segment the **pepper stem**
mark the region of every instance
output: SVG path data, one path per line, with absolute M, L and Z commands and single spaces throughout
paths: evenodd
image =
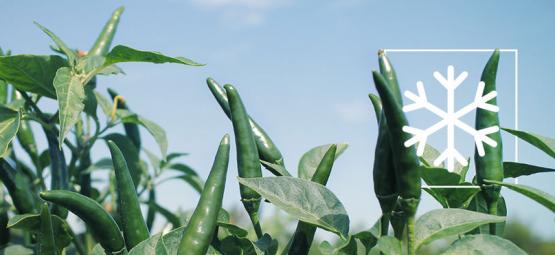
M 114 97 L 113 100 L 114 101 L 111 114 L 111 120 L 114 121 L 116 116 L 117 107 L 119 103 L 123 102 L 124 100 L 123 96 L 119 95 L 118 95 Z
M 407 241 L 408 255 L 415 255 L 416 253 L 414 228 L 415 222 L 415 216 L 413 215 L 407 217 Z
M 258 239 L 262 238 L 263 234 L 260 223 L 259 219 L 258 214 L 259 213 L 255 212 L 249 215 L 249 216 L 254 227 L 254 229 Z
M 498 203 L 497 201 L 493 202 L 488 203 L 488 213 L 492 215 L 497 215 L 497 211 Z M 489 230 L 491 235 L 496 235 L 496 223 L 490 223 L 489 226 Z
M 390 217 L 390 213 L 384 213 L 380 219 L 381 231 L 381 236 L 386 236 L 388 235 L 389 225 Z

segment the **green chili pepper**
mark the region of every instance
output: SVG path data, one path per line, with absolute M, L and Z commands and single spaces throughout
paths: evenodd
M 10 235 L 11 237 L 10 231 L 7 227 L 7 224 L 9 220 L 8 215 L 8 205 L 3 202 L 0 205 L 0 248 L 4 247 L 4 246 L 10 242 Z M 4 188 L 0 186 L 0 189 Z
M 136 245 L 149 237 L 149 232 L 142 215 L 140 206 L 136 191 L 136 189 L 130 174 L 125 160 L 122 153 L 115 143 L 111 141 L 107 141 L 112 157 L 116 180 L 117 198 L 118 202 L 117 206 L 117 210 L 120 216 L 123 233 L 127 249 L 129 250 Z
M 67 167 L 64 154 L 60 147 L 58 139 L 55 133 L 51 130 L 43 127 L 48 142 L 50 159 L 51 183 L 51 190 L 69 190 L 69 180 Z M 52 209 L 53 213 L 63 218 L 67 218 L 67 211 L 66 209 L 55 206 Z
M 391 214 L 397 202 L 398 195 L 395 170 L 395 166 L 390 138 L 390 133 L 384 111 L 383 112 L 381 101 L 377 98 L 370 97 L 374 106 L 375 111 L 380 110 L 380 115 L 377 114 L 379 123 L 379 129 L 374 158 L 373 175 L 374 191 L 379 202 L 382 212 L 382 226 L 388 226 Z M 393 95 L 394 99 L 398 102 L 402 101 L 400 90 L 395 71 L 389 60 L 382 49 L 378 53 L 380 72 Z M 388 227 L 383 227 L 381 235 L 387 235 Z M 402 236 L 402 231 L 397 230 L 396 233 L 397 237 Z
M 290 242 L 290 246 L 288 254 L 293 255 L 308 254 L 310 248 L 312 244 L 314 238 L 314 234 L 316 230 L 316 226 L 300 221 L 298 222 L 297 227 L 293 236 Z M 333 166 L 337 149 L 337 145 L 333 144 L 329 148 L 324 155 L 315 172 L 311 179 L 311 181 L 324 185 L 326 185 L 327 182 L 331 173 L 331 170 Z
M 228 168 L 230 144 L 229 139 L 229 135 L 226 134 L 221 141 L 211 170 L 198 203 L 184 233 L 179 246 L 178 254 L 183 255 L 187 254 L 204 255 L 207 251 L 215 233 L 219 212 L 222 206 L 222 201 L 225 189 L 226 176 Z
M 120 17 L 124 10 L 123 6 L 115 10 L 112 15 L 109 21 L 105 25 L 101 33 L 90 50 L 89 49 L 88 55 L 102 56 L 107 54 L 110 49 L 111 44 L 118 25 Z
M 147 228 L 150 230 L 152 230 L 156 214 L 156 209 L 149 206 L 148 208 L 146 222 Z M 156 193 L 154 188 L 149 188 L 149 194 L 148 199 L 149 203 L 152 201 L 156 201 Z
M 249 118 L 241 99 L 236 89 L 231 85 L 227 84 L 224 87 L 228 96 L 232 122 L 234 131 L 237 150 L 237 159 L 239 176 L 245 178 L 262 177 L 258 152 L 252 130 L 250 125 Z M 261 196 L 255 191 L 245 186 L 240 185 L 241 200 L 252 222 L 258 237 L 261 238 L 263 234 L 260 225 L 258 212 L 260 206 Z
M 497 204 L 500 194 L 501 186 L 488 184 L 484 183 L 483 179 L 502 181 L 504 177 L 503 163 L 502 142 L 500 131 L 496 131 L 488 136 L 496 142 L 497 146 L 484 146 L 484 156 L 480 156 L 477 149 L 474 157 L 476 165 L 476 172 L 478 183 L 481 186 L 484 197 L 488 205 L 489 214 L 497 214 Z M 484 69 L 480 80 L 485 83 L 483 95 L 485 95 L 496 90 L 496 78 L 500 54 L 497 48 L 488 61 Z M 476 119 L 475 123 L 476 130 L 487 128 L 495 126 L 499 127 L 499 120 L 498 113 L 480 108 L 476 110 Z M 495 235 L 495 224 L 490 224 L 490 233 Z M 487 102 L 492 105 L 497 105 L 497 100 L 494 98 Z
M 127 136 L 136 147 L 138 149 L 142 148 L 141 147 L 141 140 L 139 128 L 137 124 L 131 123 L 125 123 L 123 124 L 125 132 Z M 128 109 L 128 107 L 125 101 L 119 101 L 117 107 L 119 109 Z M 119 95 L 117 92 L 109 88 L 108 87 L 108 91 L 113 101 L 115 97 Z
M 248 117 L 249 121 L 255 140 L 260 159 L 264 161 L 279 165 L 284 166 L 283 156 L 277 147 L 262 127 L 259 126 L 252 118 Z M 227 96 L 225 91 L 216 81 L 211 78 L 208 78 L 207 81 L 208 86 L 211 92 L 226 115 L 231 119 L 231 112 Z M 280 176 L 283 175 L 269 168 L 266 169 L 270 170 L 275 176 Z M 288 172 L 284 172 L 289 176 L 291 176 Z
M 30 157 L 33 164 L 37 169 L 41 168 L 39 160 L 39 156 L 36 142 L 35 141 L 34 135 L 30 126 L 27 121 L 21 121 L 17 135 L 18 140 L 20 144 L 24 150 Z
M 402 100 L 396 100 L 394 91 L 391 89 L 383 75 L 374 70 L 373 76 L 376 87 L 381 97 L 384 114 L 390 134 L 389 138 L 394 158 L 394 165 L 397 187 L 400 197 L 399 204 L 407 223 L 408 245 L 409 254 L 411 255 L 415 253 L 414 247 L 415 243 L 414 234 L 414 217 L 420 200 L 421 192 L 421 180 L 419 170 L 419 159 L 417 155 L 414 146 L 405 147 L 404 142 L 412 137 L 401 129 L 409 124 L 402 109 Z
M 4 159 L 0 159 L 0 179 L 3 183 L 12 199 L 13 203 L 19 214 L 31 213 L 35 212 L 35 200 L 32 193 L 31 188 L 30 190 L 31 185 L 29 182 L 28 178 L 21 173 L 17 171 Z
M 64 190 L 53 190 L 39 193 L 41 198 L 47 201 L 66 208 L 83 220 L 85 222 L 95 238 L 107 252 L 118 254 L 125 252 L 125 243 L 118 226 L 112 217 L 106 212 L 102 206 L 92 199 L 75 192 Z
M 49 209 L 48 204 L 44 203 L 41 210 L 40 219 L 40 234 L 38 240 L 38 254 L 45 255 L 52 255 L 59 254 L 55 244 L 55 242 L 52 224 L 51 215 Z

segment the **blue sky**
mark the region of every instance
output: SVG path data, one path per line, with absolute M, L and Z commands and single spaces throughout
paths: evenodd
M 206 177 L 219 140 L 223 134 L 232 132 L 232 127 L 205 86 L 205 77 L 212 77 L 221 83 L 232 83 L 238 88 L 251 115 L 264 127 L 284 153 L 286 166 L 295 173 L 296 163 L 304 151 L 321 144 L 337 142 L 347 142 L 351 146 L 338 160 L 328 185 L 343 202 L 355 225 L 368 227 L 379 217 L 379 206 L 372 192 L 371 168 L 377 129 L 367 94 L 374 91 L 370 71 L 377 68 L 376 51 L 381 48 L 511 48 L 519 49 L 519 108 L 521 129 L 555 137 L 552 114 L 555 78 L 551 75 L 555 59 L 555 36 L 555 3 L 548 1 L 529 3 L 522 1 L 432 1 L 384 1 L 206 0 L 174 1 L 103 1 L 85 2 L 61 1 L 4 1 L 2 6 L 0 46 L 16 53 L 49 54 L 49 39 L 32 24 L 36 21 L 49 28 L 73 47 L 88 49 L 111 12 L 120 5 L 126 6 L 114 44 L 123 44 L 140 49 L 157 50 L 169 55 L 189 57 L 208 66 L 195 68 L 176 65 L 122 64 L 127 76 L 100 78 L 99 91 L 111 86 L 122 93 L 135 111 L 165 127 L 170 139 L 170 151 L 190 152 L 185 161 Z M 391 58 L 398 67 L 403 89 L 415 91 L 415 80 L 420 79 L 432 84 L 431 73 L 436 70 L 445 72 L 445 65 L 452 63 L 433 61 L 437 56 L 420 56 L 392 53 Z M 553 213 L 513 192 L 503 190 L 508 202 L 509 218 L 520 218 L 547 237 L 555 237 Z M 503 126 L 512 126 L 514 95 L 512 91 L 514 58 L 505 53 L 502 57 L 503 82 L 498 85 Z M 161 187 L 161 203 L 171 208 L 191 208 L 198 198 L 191 189 L 178 182 L 171 182 Z M 452 62 L 470 72 L 469 82 L 474 84 L 489 54 L 454 56 Z M 551 167 L 555 161 L 521 142 L 520 160 Z M 543 174 L 524 178 L 519 181 L 555 194 L 554 175 Z M 238 185 L 235 179 L 236 172 L 234 160 L 231 164 L 224 204 L 229 207 L 238 203 Z M 440 206 L 427 196 L 419 210 L 420 214 Z M 411 116 L 415 124 L 424 127 L 436 120 Z M 512 140 L 507 136 L 505 149 L 508 159 L 512 161 Z M 155 150 L 154 141 L 143 131 L 144 143 Z M 104 145 L 100 144 L 94 150 L 102 155 L 107 152 Z M 267 216 L 273 210 L 266 204 L 264 211 Z M 467 90 L 462 96 L 467 99 L 474 92 Z M 442 61 L 453 56 L 445 55 Z

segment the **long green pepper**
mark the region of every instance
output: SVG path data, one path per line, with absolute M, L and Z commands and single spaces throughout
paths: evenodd
M 395 98 L 394 91 L 391 89 L 383 75 L 376 71 L 373 71 L 374 82 L 382 100 L 382 105 L 385 117 L 390 134 L 390 141 L 393 155 L 395 155 L 394 161 L 397 190 L 400 196 L 399 200 L 400 208 L 407 223 L 408 245 L 409 255 L 415 254 L 414 217 L 420 200 L 421 192 L 421 180 L 419 170 L 419 159 L 416 153 L 415 146 L 405 147 L 404 142 L 412 137 L 401 129 L 409 124 L 406 117 L 402 109 L 402 101 Z
M 87 55 L 101 56 L 106 55 L 109 50 L 120 19 L 120 17 L 124 10 L 123 6 L 116 9 L 111 16 L 110 20 L 106 23 L 101 33 L 89 51 Z
M 259 154 L 260 159 L 271 163 L 280 165 L 284 166 L 284 162 L 282 154 L 272 140 L 267 134 L 263 128 L 251 118 L 249 117 L 250 126 L 256 142 L 256 146 Z M 207 78 L 207 84 L 209 89 L 226 115 L 231 119 L 231 112 L 226 92 L 213 78 Z M 268 168 L 275 176 L 280 176 L 281 174 L 274 171 Z M 286 172 L 285 174 L 288 174 L 290 177 L 290 174 Z
M 250 124 L 249 117 L 237 90 L 231 85 L 228 84 L 224 86 L 229 102 L 231 116 L 235 137 L 237 152 L 238 175 L 243 178 L 249 178 L 262 177 L 260 162 L 255 140 L 253 134 Z M 263 235 L 259 220 L 259 209 L 261 200 L 261 196 L 255 191 L 245 186 L 240 185 L 241 200 L 253 224 L 256 233 L 259 239 Z
M 478 184 L 481 186 L 481 191 L 488 205 L 488 210 L 490 214 L 497 215 L 497 205 L 500 194 L 501 186 L 489 184 L 485 184 L 484 180 L 488 180 L 503 181 L 504 177 L 503 162 L 502 141 L 500 131 L 496 131 L 488 136 L 496 142 L 497 146 L 484 146 L 485 153 L 483 157 L 479 155 L 476 148 L 474 159 L 476 164 L 476 172 Z M 500 54 L 497 48 L 489 59 L 482 73 L 481 81 L 485 83 L 483 95 L 485 95 L 496 90 L 496 78 Z M 476 110 L 476 119 L 475 124 L 476 130 L 487 128 L 495 126 L 499 127 L 499 113 L 480 108 Z M 495 224 L 490 224 L 490 234 L 495 234 L 496 230 Z M 487 102 L 492 105 L 497 105 L 497 100 L 494 98 Z
M 230 145 L 230 139 L 227 133 L 222 139 L 216 154 L 212 168 L 206 182 L 202 193 L 198 203 L 184 233 L 181 241 L 179 245 L 178 255 L 204 255 L 207 251 L 215 233 L 219 212 L 222 206 L 222 200 L 224 195 L 226 178 L 228 168 Z
M 38 243 L 38 254 L 43 255 L 55 255 L 59 253 L 56 247 L 55 242 L 52 224 L 51 215 L 49 209 L 48 204 L 44 203 L 40 215 L 40 233 Z
M 40 193 L 40 197 L 44 200 L 66 208 L 83 220 L 90 230 L 95 238 L 106 251 L 115 254 L 123 254 L 125 251 L 125 243 L 118 226 L 109 213 L 105 211 L 103 207 L 94 200 L 75 192 L 64 190 L 53 190 Z
M 35 212 L 35 199 L 33 196 L 32 192 L 29 188 L 31 185 L 27 177 L 13 168 L 5 159 L 0 159 L 0 179 L 6 188 L 12 200 L 15 207 L 19 214 L 31 213 Z
M 107 142 L 111 154 L 115 172 L 117 196 L 117 210 L 120 217 L 122 229 L 127 249 L 129 250 L 142 241 L 148 239 L 149 235 L 149 231 L 143 218 L 134 183 L 129 171 L 127 164 L 121 151 L 114 142 L 110 141 Z
M 308 254 L 308 253 L 313 241 L 315 232 L 317 227 L 311 224 L 305 222 L 299 221 L 296 228 L 295 232 L 290 242 L 290 246 L 288 254 L 293 255 L 304 255 Z M 325 153 L 314 174 L 311 179 L 311 181 L 321 184 L 325 186 L 329 178 L 335 159 L 337 148 L 337 144 L 332 144 L 329 149 Z
M 61 149 L 57 135 L 51 130 L 43 126 L 43 129 L 47 138 L 49 148 L 48 149 L 50 158 L 51 184 L 51 190 L 69 190 L 69 180 L 68 171 L 66 163 L 65 156 Z M 67 211 L 66 209 L 55 206 L 51 209 L 53 213 L 63 218 L 67 218 Z

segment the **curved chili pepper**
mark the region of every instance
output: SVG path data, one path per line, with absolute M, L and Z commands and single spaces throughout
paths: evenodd
M 222 200 L 224 195 L 226 178 L 228 167 L 230 146 L 229 135 L 226 134 L 221 141 L 211 170 L 206 182 L 199 201 L 189 222 L 179 245 L 178 254 L 183 255 L 187 254 L 198 255 L 204 255 L 207 251 L 215 233 L 219 212 L 222 206 Z
M 263 128 L 258 125 L 253 119 L 249 117 L 250 126 L 256 142 L 256 146 L 261 160 L 275 164 L 280 164 L 278 165 L 284 166 L 284 162 L 282 154 Z M 211 92 L 226 115 L 231 119 L 231 111 L 229 105 L 228 98 L 225 91 L 216 81 L 211 78 L 208 78 L 207 81 L 208 86 Z M 270 171 L 277 176 L 283 175 L 269 168 L 266 168 Z M 284 172 L 290 176 L 291 176 L 288 172 Z
M 8 191 L 9 194 L 12 199 L 14 205 L 19 214 L 31 213 L 35 212 L 35 199 L 29 188 L 31 185 L 29 182 L 28 178 L 21 173 L 17 171 L 4 159 L 0 159 L 0 179 Z
M 106 212 L 102 206 L 92 199 L 75 192 L 64 190 L 52 190 L 39 193 L 41 198 L 47 201 L 66 208 L 83 220 L 90 230 L 95 238 L 106 251 L 118 254 L 125 250 L 125 243 L 118 226 L 112 217 Z
M 419 169 L 419 159 L 416 153 L 415 146 L 405 147 L 404 142 L 412 137 L 401 129 L 409 124 L 405 115 L 402 109 L 402 100 L 396 100 L 394 91 L 388 85 L 383 75 L 374 70 L 373 76 L 376 87 L 381 97 L 384 114 L 390 134 L 390 142 L 394 159 L 394 165 L 397 188 L 400 197 L 399 200 L 400 207 L 406 220 L 407 225 L 408 245 L 409 255 L 415 254 L 414 217 L 420 200 L 421 192 L 421 181 Z
M 120 17 L 124 10 L 123 6 L 116 9 L 113 13 L 109 21 L 105 25 L 101 33 L 95 42 L 90 50 L 89 49 L 88 55 L 94 55 L 99 56 L 106 55 L 109 50 L 115 33 L 118 25 Z
M 484 157 L 480 156 L 476 150 L 474 158 L 476 165 L 476 174 L 478 183 L 481 187 L 482 193 L 488 205 L 489 214 L 497 214 L 497 204 L 500 194 L 501 186 L 489 184 L 486 184 L 483 180 L 489 180 L 502 181 L 504 177 L 503 163 L 502 142 L 500 131 L 496 131 L 488 136 L 496 142 L 497 146 L 484 146 Z M 496 78 L 500 54 L 497 48 L 489 59 L 484 69 L 480 80 L 485 83 L 483 95 L 485 95 L 496 90 Z M 477 130 L 495 126 L 499 127 L 499 120 L 498 113 L 480 108 L 476 110 L 476 117 L 475 126 Z M 495 224 L 490 224 L 490 233 L 495 235 Z M 492 105 L 497 105 L 497 101 L 495 97 L 487 102 Z
M 129 250 L 142 241 L 148 239 L 149 235 L 148 229 L 143 218 L 135 186 L 128 169 L 127 164 L 121 151 L 113 141 L 108 140 L 107 142 L 111 154 L 115 172 L 117 196 L 117 210 L 121 220 L 121 225 L 127 249 Z
M 304 255 L 308 254 L 308 253 L 313 241 L 316 228 L 314 225 L 300 221 L 299 221 L 296 228 L 295 232 L 290 242 L 289 255 Z M 335 159 L 337 148 L 337 144 L 332 144 L 329 148 L 324 155 L 315 172 L 311 179 L 311 181 L 324 185 L 326 185 L 330 175 Z
M 125 123 L 123 124 L 125 132 L 127 136 L 139 150 L 141 147 L 141 139 L 140 134 L 139 127 L 137 124 L 131 123 Z M 128 109 L 128 107 L 125 101 L 118 101 L 117 108 L 120 109 Z M 115 97 L 119 95 L 115 90 L 108 88 L 108 92 L 112 99 L 113 101 Z
M 235 135 L 235 139 L 237 150 L 237 160 L 239 176 L 243 178 L 247 178 L 262 177 L 261 169 L 258 152 L 249 119 L 248 115 L 237 90 L 231 85 L 228 84 L 224 86 L 229 102 L 232 123 Z M 252 222 L 258 237 L 261 238 L 263 234 L 260 225 L 258 212 L 260 206 L 261 196 L 255 191 L 245 186 L 240 185 L 241 200 Z
M 45 255 L 54 255 L 59 254 L 55 244 L 55 242 L 52 224 L 51 216 L 48 205 L 44 203 L 41 210 L 40 217 L 40 233 L 38 243 L 38 254 Z

